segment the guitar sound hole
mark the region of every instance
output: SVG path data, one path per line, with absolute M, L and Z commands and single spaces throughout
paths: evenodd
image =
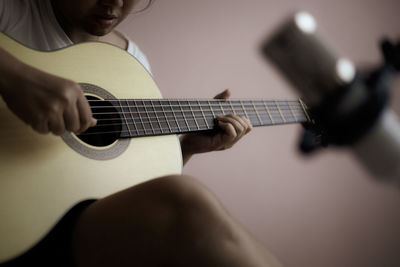
M 88 130 L 77 136 L 82 141 L 93 146 L 99 147 L 103 147 L 108 146 L 112 144 L 120 137 L 121 133 L 121 128 L 122 122 L 118 112 L 113 106 L 110 102 L 102 100 L 92 96 L 85 96 L 89 101 L 93 113 L 93 117 L 97 120 L 97 125 L 88 129 Z

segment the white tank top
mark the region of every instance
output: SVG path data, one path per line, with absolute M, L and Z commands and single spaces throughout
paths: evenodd
M 0 31 L 13 38 L 26 46 L 39 50 L 46 51 L 59 49 L 73 44 L 61 27 L 57 20 L 52 8 L 50 0 L 0 0 Z M 130 39 L 123 35 L 128 41 L 127 51 L 132 55 L 150 72 L 150 66 L 146 57 L 135 44 Z

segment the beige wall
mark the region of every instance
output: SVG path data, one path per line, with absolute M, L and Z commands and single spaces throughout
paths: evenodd
M 195 156 L 185 169 L 185 173 L 195 176 L 211 188 L 231 213 L 268 247 L 288 266 L 294 267 L 335 266 L 363 267 L 374 266 L 400 266 L 400 190 L 375 183 L 367 172 L 363 170 L 347 150 L 330 149 L 309 158 L 300 155 L 296 148 L 301 126 L 286 126 L 258 128 L 231 150 Z M 149 58 L 155 78 L 165 97 L 211 97 L 224 88 L 231 88 L 234 98 L 277 98 L 296 97 L 295 91 L 282 81 L 271 65 L 265 62 L 257 50 L 260 41 L 266 37 L 289 11 L 304 9 L 314 14 L 324 35 L 337 49 L 360 65 L 376 64 L 380 59 L 376 41 L 383 35 L 400 38 L 400 0 L 338 0 L 334 1 L 312 0 L 201 0 L 157 0 L 150 10 L 140 15 L 132 15 L 120 28 L 136 41 Z M 400 113 L 400 82 L 397 78 L 393 106 Z

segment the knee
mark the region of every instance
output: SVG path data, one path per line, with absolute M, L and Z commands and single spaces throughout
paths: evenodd
M 178 228 L 182 230 L 186 228 L 192 228 L 200 222 L 216 213 L 219 208 L 219 203 L 210 191 L 203 185 L 195 179 L 189 176 L 172 175 L 159 178 L 148 182 L 147 187 L 147 194 L 153 203 L 159 214 L 165 214 L 162 218 L 165 224 L 173 228 Z
M 239 244 L 239 240 L 237 228 L 230 220 L 230 216 L 222 206 L 221 204 L 208 189 L 194 178 L 186 176 L 167 176 L 152 181 L 153 192 L 157 192 L 158 196 L 162 196 L 158 202 L 157 208 L 161 214 L 168 215 L 162 217 L 162 233 L 165 240 L 170 243 L 181 245 L 183 250 L 190 248 L 197 250 L 207 246 L 212 247 L 214 243 L 221 243 L 227 246 L 235 246 Z
M 176 210 L 177 212 L 184 213 L 189 209 L 208 205 L 212 198 L 211 192 L 202 184 L 194 178 L 189 176 L 181 175 L 172 175 L 159 178 L 148 182 L 149 196 L 155 196 L 165 204 L 169 205 L 169 208 Z

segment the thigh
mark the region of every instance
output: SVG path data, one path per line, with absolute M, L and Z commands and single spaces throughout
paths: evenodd
M 179 176 L 170 176 L 153 180 L 133 187 L 97 201 L 84 210 L 78 219 L 73 238 L 73 250 L 77 266 L 93 267 L 112 266 L 144 266 L 148 267 L 157 266 L 277 266 L 275 259 L 231 217 L 211 192 L 191 177 Z
M 159 249 L 168 246 L 162 238 L 176 218 L 177 207 L 182 201 L 176 199 L 182 197 L 183 187 L 187 187 L 190 179 L 182 176 L 170 176 L 156 179 L 127 189 L 97 201 L 88 207 L 78 219 L 73 239 L 75 258 L 78 266 L 132 266 L 132 262 L 137 266 L 159 266 L 158 263 L 163 261 L 163 251 Z

